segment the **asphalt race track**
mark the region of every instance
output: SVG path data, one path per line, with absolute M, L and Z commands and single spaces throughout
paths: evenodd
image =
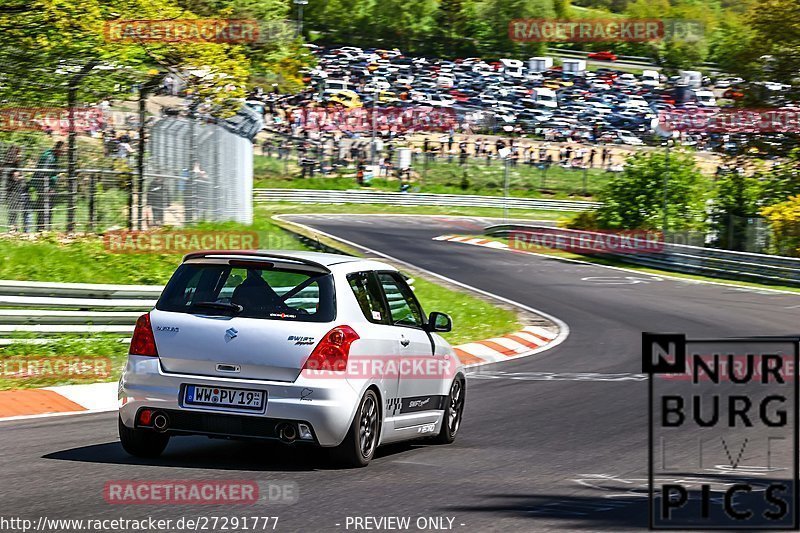
M 389 516 L 453 518 L 452 529 L 465 531 L 614 530 L 647 528 L 647 424 L 646 383 L 641 376 L 641 331 L 685 332 L 690 337 L 798 334 L 800 296 L 682 281 L 431 239 L 438 234 L 479 233 L 476 221 L 440 217 L 292 216 L 297 221 L 458 281 L 544 311 L 566 322 L 572 331 L 564 343 L 539 355 L 488 367 L 492 374 L 469 378 L 464 423 L 456 443 L 450 446 L 404 445 L 383 449 L 369 467 L 357 470 L 332 470 L 319 453 L 310 455 L 282 447 L 194 438 L 173 439 L 162 458 L 150 461 L 130 459 L 117 442 L 115 413 L 0 423 L 0 467 L 4 510 L 28 518 L 170 518 L 206 516 L 279 516 L 276 531 L 347 531 L 347 517 Z M 103 500 L 103 487 L 108 480 L 234 479 L 297 484 L 298 500 L 293 504 L 264 503 L 253 506 L 112 505 Z

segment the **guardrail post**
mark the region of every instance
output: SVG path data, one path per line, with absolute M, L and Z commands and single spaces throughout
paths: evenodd
M 99 61 L 91 60 L 74 76 L 69 81 L 67 102 L 68 123 L 67 176 L 68 190 L 66 222 L 66 232 L 74 232 L 76 201 L 78 190 L 78 185 L 76 173 L 77 161 L 77 155 L 76 140 L 77 134 L 74 114 L 77 101 L 77 91 L 81 81 L 94 67 Z M 46 192 L 45 205 L 47 223 L 53 223 L 49 220 L 51 209 L 51 192 L 45 187 Z M 49 182 L 49 175 L 46 180 Z

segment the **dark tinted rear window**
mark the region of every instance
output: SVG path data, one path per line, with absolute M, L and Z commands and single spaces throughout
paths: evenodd
M 329 322 L 335 318 L 335 302 L 332 275 L 292 270 L 221 264 L 183 264 L 177 270 L 166 287 L 156 306 L 158 310 L 196 314 L 217 315 L 233 315 L 250 318 L 318 322 Z

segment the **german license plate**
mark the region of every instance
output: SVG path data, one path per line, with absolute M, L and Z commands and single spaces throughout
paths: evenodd
M 184 404 L 189 405 L 225 407 L 258 411 L 263 411 L 265 406 L 266 392 L 261 390 L 253 390 L 203 386 L 191 385 L 186 385 L 184 395 Z

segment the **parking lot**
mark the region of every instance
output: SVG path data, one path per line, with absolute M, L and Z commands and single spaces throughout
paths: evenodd
M 353 134 L 353 127 L 344 120 L 309 118 L 307 110 L 324 108 L 348 112 L 350 117 L 362 109 L 361 133 L 372 133 L 385 137 L 396 137 L 416 131 L 429 130 L 470 134 L 527 135 L 550 141 L 571 141 L 638 146 L 658 144 L 659 114 L 679 109 L 688 112 L 718 108 L 717 97 L 744 80 L 724 77 L 712 80 L 693 71 L 667 78 L 655 70 L 642 70 L 635 74 L 624 69 L 602 67 L 587 71 L 586 60 L 565 58 L 535 57 L 526 61 L 507 59 L 489 63 L 476 58 L 464 58 L 453 61 L 404 56 L 399 50 L 380 50 L 346 47 L 325 49 L 309 45 L 319 64 L 305 72 L 306 91 L 282 100 L 272 125 L 289 129 L 295 134 L 305 131 Z M 433 120 L 434 125 L 418 120 L 400 125 L 394 119 L 398 111 L 425 108 L 450 113 L 451 121 Z M 726 141 L 725 135 L 681 135 L 681 142 L 703 150 L 712 150 Z M 378 118 L 370 120 L 373 108 Z M 395 113 L 380 112 L 390 107 Z

